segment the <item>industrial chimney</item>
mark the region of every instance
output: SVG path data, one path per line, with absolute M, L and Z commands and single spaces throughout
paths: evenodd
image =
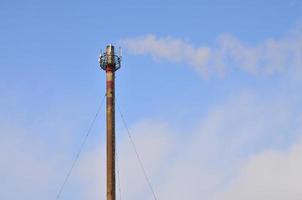
M 119 69 L 121 65 L 121 48 L 119 54 L 120 55 L 116 55 L 114 46 L 111 44 L 106 47 L 106 51 L 103 55 L 102 52 L 99 57 L 99 62 L 100 66 L 106 73 L 106 129 L 107 129 L 106 133 L 107 163 L 107 200 L 116 200 L 116 192 L 115 188 L 116 184 L 115 171 L 115 71 Z

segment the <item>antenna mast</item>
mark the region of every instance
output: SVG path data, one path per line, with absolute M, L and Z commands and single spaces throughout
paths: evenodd
M 119 69 L 121 65 L 121 48 L 120 51 L 120 55 L 115 55 L 114 47 L 111 43 L 106 47 L 106 51 L 103 55 L 102 52 L 99 57 L 99 62 L 100 66 L 106 73 L 106 125 L 107 129 L 106 133 L 107 141 L 107 195 L 107 200 L 116 200 L 116 188 L 115 165 L 115 71 Z

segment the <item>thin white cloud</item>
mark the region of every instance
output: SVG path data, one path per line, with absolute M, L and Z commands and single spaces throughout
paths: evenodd
M 272 199 L 276 196 L 283 197 L 275 200 L 283 199 L 294 200 L 301 196 L 300 190 L 301 180 L 301 143 L 292 145 L 294 138 L 290 141 L 284 141 L 295 135 L 301 135 L 301 129 L 295 124 L 300 124 L 299 116 L 291 102 L 276 98 L 265 99 L 249 93 L 245 93 L 240 95 L 236 95 L 217 107 L 212 107 L 207 115 L 200 119 L 199 127 L 192 132 L 179 132 L 174 130 L 167 124 L 160 122 L 144 121 L 130 127 L 132 134 L 159 199 L 170 199 L 181 200 L 185 199 L 226 200 L 238 200 L 243 198 L 249 200 L 249 196 L 262 200 Z M 2 128 L 1 134 L 0 146 L 1 164 L 0 173 L 1 199 L 17 200 L 23 197 L 27 199 L 54 199 L 58 189 L 73 157 L 63 159 L 60 155 L 44 148 L 43 141 L 36 141 L 32 136 L 12 131 L 7 132 Z M 63 193 L 62 199 L 99 199 L 105 197 L 105 157 L 104 146 L 99 144 L 97 149 L 90 149 L 83 154 Z M 122 193 L 124 199 L 152 199 L 152 194 L 148 188 L 125 133 L 123 137 L 118 142 L 119 170 L 121 179 Z M 291 145 L 289 150 L 277 150 L 278 143 Z M 281 189 L 283 183 L 287 184 Z
M 286 199 L 291 200 L 297 200 L 301 199 L 302 193 L 301 187 L 302 181 L 302 175 L 301 171 L 302 165 L 302 143 L 292 146 L 290 150 L 283 152 L 284 151 L 270 150 L 266 151 L 258 155 L 252 156 L 241 169 L 239 174 L 225 189 L 225 191 L 217 195 L 216 200 L 238 200 L 243 199 L 248 200 L 252 200 L 256 199 L 261 200 L 282 200 Z
M 162 59 L 170 61 L 184 63 L 198 71 L 203 77 L 208 77 L 214 75 L 220 75 L 228 72 L 229 68 L 236 67 L 255 75 L 269 75 L 277 73 L 289 73 L 294 76 L 302 72 L 302 30 L 301 26 L 297 26 L 283 37 L 278 39 L 269 38 L 258 44 L 254 45 L 247 45 L 231 34 L 224 34 L 218 37 L 217 42 L 212 46 L 201 46 L 197 47 L 182 39 L 170 37 L 158 37 L 152 34 L 147 35 L 134 38 L 128 38 L 121 41 L 121 43 L 130 53 L 137 54 L 149 54 L 155 59 L 159 60 Z
M 253 170 L 264 168 L 267 173 L 274 164 L 276 157 L 281 156 L 282 160 L 276 162 L 284 163 L 276 169 L 283 171 L 279 178 L 271 179 L 279 184 L 286 182 L 288 188 L 298 188 L 293 185 L 302 185 L 302 179 L 291 180 L 284 177 L 289 173 L 293 176 L 301 177 L 300 161 L 297 157 L 300 148 L 296 148 L 294 143 L 290 150 L 272 150 L 273 154 L 266 149 L 277 149 L 280 144 L 291 145 L 297 135 L 301 134 L 295 125 L 299 122 L 290 102 L 277 99 L 264 99 L 248 93 L 232 97 L 223 104 L 211 109 L 209 113 L 200 121 L 200 125 L 195 131 L 181 133 L 171 129 L 168 125 L 158 122 L 145 121 L 130 127 L 139 150 L 156 191 L 160 199 L 173 199 L 177 200 L 190 199 L 204 199 L 209 200 L 215 198 L 226 200 L 230 199 L 239 200 L 241 196 L 233 196 L 243 190 L 252 193 L 258 192 L 249 189 L 252 185 L 251 181 L 246 178 L 247 171 L 251 171 L 249 178 L 254 177 L 253 181 L 262 181 L 261 171 Z M 152 199 L 152 194 L 148 188 L 131 147 L 126 137 L 119 142 L 119 160 L 123 198 L 140 199 Z M 79 170 L 78 177 L 84 181 L 91 183 L 90 187 L 85 187 L 87 198 L 96 199 L 101 198 L 105 191 L 105 159 L 100 163 L 100 159 L 105 152 L 88 153 L 83 166 Z M 295 200 L 290 192 L 295 190 L 283 190 L 275 191 L 276 187 L 271 187 L 268 181 L 264 183 L 268 193 L 279 195 L 284 199 Z M 237 182 L 247 182 L 237 189 Z M 275 176 L 276 170 L 266 176 Z M 267 200 L 258 194 L 259 200 Z M 289 168 L 293 164 L 298 166 Z M 290 141 L 284 140 L 293 137 Z
M 0 199 L 8 199 L 15 200 L 24 198 L 34 200 L 43 199 L 47 200 L 54 199 L 60 184 L 62 183 L 62 178 L 66 168 L 68 161 L 62 158 L 61 155 L 54 155 L 44 148 L 43 142 L 39 141 L 35 138 L 30 136 L 30 134 L 24 134 L 19 130 L 12 131 L 1 129 L 0 139 L 1 137 L 0 146 L 0 188 Z
M 152 181 L 156 181 L 156 177 L 166 165 L 165 159 L 169 156 L 172 150 L 174 150 L 175 140 L 176 139 L 173 135 L 174 131 L 170 130 L 168 126 L 163 123 L 157 122 L 149 122 L 145 121 L 137 124 L 131 128 L 131 131 L 138 150 L 147 172 L 151 178 Z M 128 199 L 139 199 L 140 196 L 149 197 L 151 196 L 151 192 L 148 188 L 142 172 L 135 154 L 126 134 L 125 132 L 123 137 L 122 137 L 117 149 L 117 155 L 119 166 L 119 175 L 121 182 L 120 182 L 123 198 Z M 89 187 L 82 188 L 85 193 L 85 199 L 97 199 L 104 198 L 105 191 L 105 165 L 105 155 L 104 146 L 99 145 L 98 149 L 89 152 L 84 156 L 82 164 L 78 168 L 76 173 L 77 179 L 90 184 Z M 119 190 L 117 190 L 118 196 L 119 198 Z

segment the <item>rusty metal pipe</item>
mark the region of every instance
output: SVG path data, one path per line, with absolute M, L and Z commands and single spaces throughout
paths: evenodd
M 107 136 L 107 200 L 115 200 L 115 167 L 115 73 L 111 66 L 107 66 L 106 73 L 106 102 L 107 106 L 106 111 L 106 116 Z
M 121 65 L 121 56 L 116 56 L 114 50 L 114 46 L 110 44 L 106 48 L 106 52 L 100 55 L 99 59 L 100 67 L 106 71 L 106 105 L 107 103 L 106 112 L 106 128 L 107 126 L 106 135 L 106 147 L 107 153 L 106 157 L 107 161 L 107 172 L 106 176 L 107 180 L 107 200 L 116 200 L 116 185 L 115 162 L 115 71 L 119 69 Z

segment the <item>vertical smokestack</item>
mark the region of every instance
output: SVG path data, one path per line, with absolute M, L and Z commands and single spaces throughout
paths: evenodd
M 106 125 L 107 129 L 106 133 L 107 147 L 107 200 L 116 200 L 116 191 L 115 186 L 116 188 L 115 167 L 115 71 L 119 69 L 121 60 L 119 56 L 116 56 L 114 50 L 114 46 L 111 44 L 106 47 L 106 53 L 100 56 L 99 60 L 101 68 L 106 71 L 106 105 L 107 103 L 106 112 Z

